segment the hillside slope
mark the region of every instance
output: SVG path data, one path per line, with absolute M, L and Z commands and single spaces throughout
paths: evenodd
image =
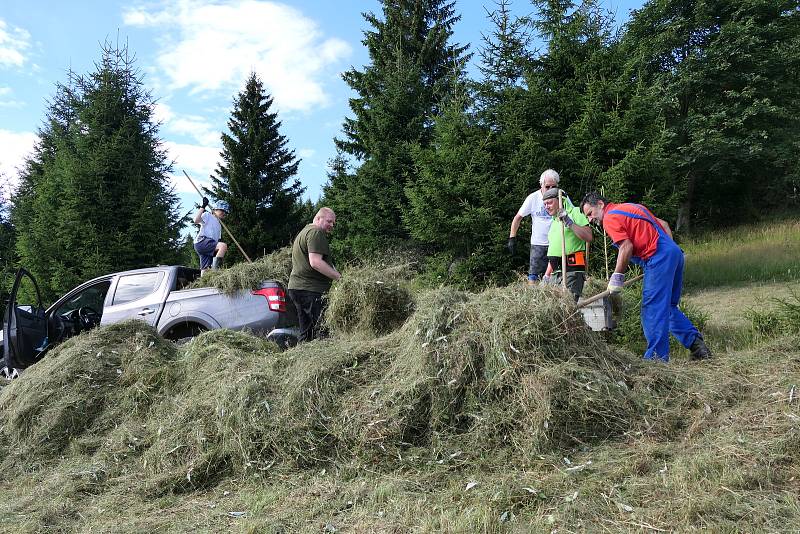
M 338 321 L 334 337 L 279 354 L 268 342 L 245 334 L 220 331 L 206 333 L 183 347 L 175 347 L 136 322 L 92 331 L 64 344 L 0 393 L 0 529 L 9 532 L 187 532 L 191 531 L 292 532 L 504 532 L 606 530 L 650 530 L 785 531 L 800 523 L 800 354 L 796 335 L 767 338 L 740 333 L 742 338 L 726 337 L 745 309 L 719 314 L 715 306 L 739 301 L 725 289 L 693 294 L 689 300 L 708 313 L 715 359 L 695 365 L 678 356 L 668 365 L 653 365 L 589 332 L 557 289 L 514 286 L 472 294 L 449 289 L 411 291 L 402 283 L 370 279 L 345 310 L 362 310 L 363 316 Z M 375 302 L 391 302 L 391 309 L 381 309 Z

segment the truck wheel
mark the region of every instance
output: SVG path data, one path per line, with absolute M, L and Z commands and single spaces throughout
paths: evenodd
M 174 326 L 164 335 L 165 338 L 174 342 L 179 346 L 187 343 L 195 337 L 208 330 L 207 328 L 199 324 L 193 323 L 187 323 Z

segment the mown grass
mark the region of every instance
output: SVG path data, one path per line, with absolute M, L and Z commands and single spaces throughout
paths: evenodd
M 785 222 L 760 225 L 744 226 L 718 232 L 712 232 L 681 243 L 682 247 L 686 253 L 686 264 L 684 283 L 687 288 L 692 289 L 742 285 L 754 283 L 800 280 L 800 221 L 790 219 Z
M 606 343 L 575 320 L 574 305 L 552 288 L 513 286 L 473 294 L 448 288 L 411 292 L 413 307 L 386 295 L 406 295 L 407 287 L 385 283 L 387 277 L 356 279 L 352 295 L 339 308 L 363 310 L 364 316 L 329 317 L 333 338 L 280 353 L 262 338 L 224 331 L 210 332 L 180 348 L 165 342 L 141 324 L 129 323 L 93 331 L 69 341 L 0 392 L 0 532 L 498 532 L 633 532 L 650 531 L 787 532 L 800 523 L 800 349 L 794 323 L 796 298 L 775 307 L 773 316 L 743 322 L 742 344 L 731 347 L 728 339 L 709 339 L 718 349 L 713 360 L 695 365 L 678 352 L 669 365 L 643 363 L 638 356 Z M 698 322 L 715 293 L 711 290 L 692 302 Z M 759 329 L 762 324 L 782 326 L 769 332 Z

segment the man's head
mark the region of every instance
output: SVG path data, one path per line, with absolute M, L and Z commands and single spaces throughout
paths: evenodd
M 317 213 L 314 218 L 313 224 L 325 232 L 329 233 L 333 230 L 336 220 L 336 216 L 332 209 L 323 206 Z
M 541 175 L 539 180 L 541 191 L 543 194 L 549 189 L 555 188 L 558 186 L 560 179 L 559 174 L 555 170 L 551 169 L 546 169 Z
M 602 224 L 605 207 L 608 203 L 607 199 L 599 193 L 595 191 L 586 194 L 581 203 L 581 210 L 587 217 L 590 223 Z
M 543 202 L 546 209 L 549 215 L 555 216 L 560 208 L 558 198 L 560 189 L 556 188 L 551 188 L 543 192 Z M 563 197 L 563 191 L 562 194 Z
M 226 216 L 230 209 L 228 203 L 224 201 L 219 201 L 214 208 L 213 212 L 216 217 L 221 219 Z

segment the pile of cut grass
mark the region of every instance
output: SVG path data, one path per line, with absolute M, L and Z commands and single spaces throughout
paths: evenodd
M 395 330 L 405 322 L 414 311 L 414 301 L 408 279 L 408 265 L 384 267 L 375 265 L 363 265 L 346 269 L 341 279 L 334 283 L 327 297 L 327 304 L 324 321 L 328 329 L 336 335 L 350 336 L 357 335 L 372 337 L 380 336 Z
M 380 335 L 370 329 L 304 344 L 282 353 L 262 338 L 228 331 L 207 332 L 179 349 L 139 321 L 101 328 L 66 342 L 0 392 L 0 529 L 18 531 L 279 531 L 328 530 L 515 531 L 586 530 L 602 525 L 612 530 L 781 530 L 800 521 L 800 359 L 794 333 L 700 364 L 641 362 L 640 357 L 609 345 L 584 325 L 569 296 L 552 287 L 526 287 L 520 284 L 473 293 L 446 288 L 416 293 L 410 315 Z
M 435 290 L 419 300 L 416 313 L 401 329 L 383 340 L 399 350 L 379 380 L 361 389 L 347 405 L 344 417 L 362 456 L 367 451 L 386 457 L 402 457 L 402 450 L 409 447 L 439 447 L 457 443 L 477 455 L 506 449 L 515 463 L 525 463 L 542 451 L 578 443 L 591 443 L 638 429 L 640 419 L 664 408 L 661 388 L 672 391 L 675 381 L 643 379 L 663 370 L 646 367 L 632 355 L 611 349 L 585 326 L 571 300 L 555 287 L 509 287 L 472 294 L 450 289 Z
M 89 332 L 67 341 L 41 361 L 24 372 L 24 379 L 14 381 L 0 392 L 0 410 L 3 420 L 0 442 L 6 450 L 4 462 L 28 459 L 45 460 L 77 450 L 95 450 L 105 437 L 125 419 L 146 418 L 152 405 L 171 396 L 178 379 L 176 368 L 177 351 L 174 345 L 159 336 L 140 321 L 129 321 Z
M 140 323 L 128 323 L 82 335 L 59 348 L 0 399 L 13 419 L 3 426 L 0 436 L 43 459 L 55 457 L 71 442 L 83 442 L 83 450 L 102 450 L 108 458 L 123 450 L 141 460 L 145 488 L 156 494 L 187 491 L 214 484 L 217 479 L 280 462 L 301 467 L 355 459 L 372 462 L 378 458 L 401 457 L 404 450 L 448 442 L 468 444 L 476 451 L 510 447 L 522 462 L 538 452 L 571 443 L 587 443 L 625 434 L 655 408 L 662 409 L 654 381 L 645 392 L 635 389 L 640 372 L 638 360 L 608 347 L 586 327 L 571 301 L 558 288 L 513 286 L 472 294 L 444 288 L 423 295 L 414 314 L 388 335 L 357 340 L 335 339 L 304 344 L 280 354 L 271 343 L 247 334 L 218 331 L 203 334 L 178 351 Z M 381 304 L 396 312 L 394 303 L 375 299 L 367 317 L 388 317 Z M 45 401 L 42 394 L 60 390 L 57 400 Z
M 212 485 L 228 474 L 253 472 L 266 466 L 272 455 L 269 444 L 280 430 L 271 425 L 271 411 L 277 397 L 281 378 L 277 345 L 262 338 L 239 332 L 217 330 L 203 333 L 182 348 L 179 369 L 180 383 L 173 396 L 153 409 L 147 428 L 149 447 L 144 451 L 142 464 L 149 492 L 156 494 L 184 492 Z
M 281 282 L 285 286 L 287 286 L 292 267 L 291 254 L 291 247 L 284 247 L 255 260 L 251 263 L 241 262 L 228 268 L 207 271 L 204 275 L 193 282 L 190 288 L 213 287 L 226 294 L 232 294 L 240 290 L 248 290 L 259 289 L 261 282 L 268 280 Z

